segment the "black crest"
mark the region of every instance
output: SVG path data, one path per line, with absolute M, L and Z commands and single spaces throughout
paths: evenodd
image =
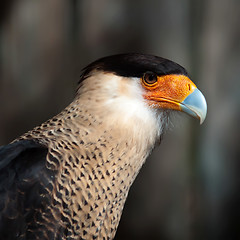
M 149 71 L 155 73 L 160 76 L 170 74 L 182 74 L 188 76 L 187 71 L 183 67 L 176 63 L 167 59 L 151 55 L 134 53 L 130 53 L 126 54 L 121 54 L 105 57 L 95 61 L 84 68 L 81 77 L 80 81 L 88 76 L 90 72 L 94 70 L 98 70 L 106 72 L 111 72 L 124 77 L 141 77 L 144 73 Z

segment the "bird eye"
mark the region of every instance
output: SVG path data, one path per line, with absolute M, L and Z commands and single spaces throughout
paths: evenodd
M 150 72 L 146 72 L 145 74 L 144 72 L 143 79 L 144 84 L 148 85 L 152 85 L 157 82 L 157 75 L 154 73 Z

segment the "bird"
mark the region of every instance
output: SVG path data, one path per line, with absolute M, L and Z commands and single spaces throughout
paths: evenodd
M 107 240 L 114 239 L 129 190 L 141 168 L 154 147 L 158 145 L 167 128 L 171 113 L 178 111 L 186 113 L 203 123 L 207 113 L 207 104 L 204 96 L 191 80 L 185 68 L 170 60 L 153 55 L 136 53 L 127 53 L 103 57 L 83 68 L 77 88 L 75 98 L 62 112 L 0 148 L 0 234 L 2 239 L 49 239 L 53 240 L 92 239 L 100 239 Z

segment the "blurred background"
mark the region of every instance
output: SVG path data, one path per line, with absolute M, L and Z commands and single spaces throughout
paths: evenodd
M 208 116 L 201 127 L 197 121 L 183 114 L 178 114 L 173 117 L 171 126 L 162 143 L 153 153 L 144 166 L 132 187 L 126 204 L 116 237 L 117 240 L 129 239 L 197 240 L 240 239 L 240 127 L 240 2 L 236 0 L 140 0 L 136 1 L 120 0 L 47 0 L 1 0 L 0 7 L 0 145 L 6 144 L 18 136 L 56 114 L 72 101 L 81 70 L 87 64 L 101 57 L 112 54 L 130 52 L 150 53 L 174 60 L 185 67 L 189 72 L 192 79 L 204 94 L 208 103 Z

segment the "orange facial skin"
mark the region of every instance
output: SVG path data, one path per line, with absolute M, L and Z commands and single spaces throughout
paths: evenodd
M 150 106 L 155 108 L 159 108 L 176 110 L 181 111 L 181 108 L 180 103 L 183 102 L 186 97 L 190 94 L 197 88 L 195 84 L 186 76 L 185 75 L 169 74 L 171 75 L 159 76 L 158 75 L 157 80 L 155 83 L 151 84 L 147 84 L 144 80 L 144 78 L 141 79 L 142 86 L 146 89 L 144 96 L 145 99 L 148 100 Z

